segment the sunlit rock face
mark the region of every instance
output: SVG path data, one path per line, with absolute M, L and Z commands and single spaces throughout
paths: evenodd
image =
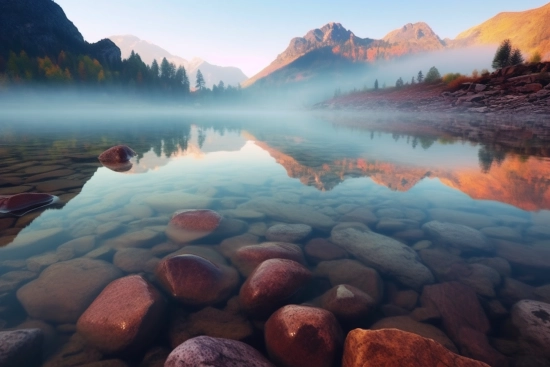
M 23 193 L 10 196 L 0 196 L 0 215 L 4 214 L 21 216 L 31 211 L 54 203 L 58 201 L 57 196 L 41 193 Z
M 165 303 L 159 291 L 139 275 L 131 275 L 111 282 L 101 293 L 79 319 L 77 325 L 77 330 L 90 343 L 101 350 L 108 353 L 116 353 L 126 351 L 135 351 L 151 342 L 156 336 L 162 325 L 161 321 L 163 316 Z
M 207 236 L 217 229 L 222 220 L 222 216 L 214 211 L 205 209 L 198 210 L 184 210 L 176 212 L 173 216 L 166 230 L 166 235 L 174 242 L 178 244 L 185 244 L 194 240 Z

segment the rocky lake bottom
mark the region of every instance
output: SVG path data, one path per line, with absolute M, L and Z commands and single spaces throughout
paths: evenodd
M 550 170 L 549 145 L 534 134 L 523 134 L 524 140 L 500 143 L 493 133 L 490 142 L 472 140 L 467 133 L 434 132 L 433 127 L 399 133 L 403 120 L 392 130 L 382 123 L 362 129 L 308 117 L 300 124 L 266 117 L 222 119 L 178 118 L 151 124 L 152 117 L 137 121 L 82 121 L 80 125 L 5 119 L 7 128 L 0 133 L 0 198 L 39 192 L 56 196 L 58 200 L 27 213 L 4 210 L 0 216 L 0 364 L 39 366 L 344 366 L 423 365 L 484 366 L 550 366 Z M 123 143 L 137 152 L 129 167 L 113 170 L 97 161 L 100 152 Z M 470 129 L 480 131 L 479 122 Z

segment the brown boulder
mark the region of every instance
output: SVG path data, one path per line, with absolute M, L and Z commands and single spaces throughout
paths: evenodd
M 232 257 L 232 261 L 237 268 L 243 275 L 247 276 L 260 264 L 266 260 L 275 258 L 292 260 L 305 265 L 305 260 L 301 248 L 294 244 L 282 242 L 267 242 L 257 245 L 244 246 L 238 249 Z
M 104 164 L 117 163 L 124 163 L 129 161 L 133 157 L 138 154 L 126 145 L 118 145 L 110 148 L 100 154 L 98 158 L 100 162 Z
M 115 353 L 125 351 L 136 351 L 150 343 L 156 336 L 162 325 L 162 319 L 165 306 L 165 302 L 160 293 L 148 282 L 139 275 L 132 275 L 112 281 L 99 295 L 79 319 L 77 323 L 77 330 L 89 343 L 106 353 Z
M 311 366 L 322 367 L 331 367 L 340 358 L 343 336 L 341 328 L 333 314 L 325 310 L 307 306 L 289 305 L 280 309 L 269 318 L 265 325 L 265 340 L 268 353 L 277 365 L 288 367 L 307 367 Z
M 202 306 L 215 304 L 229 297 L 238 285 L 239 279 L 237 271 L 233 268 L 219 264 L 215 264 L 208 260 L 199 256 L 193 255 L 180 255 L 173 257 L 164 259 L 158 265 L 156 269 L 156 277 L 165 290 L 173 297 L 182 303 L 188 305 Z
M 484 363 L 477 361 L 452 353 L 440 344 L 434 341 L 415 334 L 395 329 L 370 330 L 356 329 L 348 333 L 345 342 L 342 367 L 416 367 L 420 366 L 427 367 L 451 366 L 456 367 L 489 367 Z
M 244 310 L 251 315 L 258 317 L 267 317 L 278 308 L 285 304 L 291 297 L 311 279 L 312 275 L 310 271 L 302 265 L 294 261 L 286 259 L 271 259 L 263 262 L 253 271 L 241 288 L 239 295 L 240 302 Z
M 211 234 L 220 224 L 222 220 L 222 216 L 214 211 L 206 209 L 199 209 L 195 210 L 184 210 L 174 213 L 166 229 L 166 234 L 169 239 L 178 244 L 184 244 Z
M 6 196 L 0 195 L 0 214 L 9 214 L 21 216 L 28 212 L 38 208 L 52 204 L 59 199 L 55 196 L 43 193 L 21 193 L 16 195 Z
M 376 308 L 376 302 L 371 296 L 356 288 L 350 285 L 343 284 L 334 287 L 321 296 L 321 307 L 333 313 L 337 319 L 343 322 L 351 322 L 367 316 Z
M 323 238 L 315 238 L 309 241 L 308 241 L 304 248 L 305 255 L 310 263 L 316 264 L 325 261 L 335 260 L 340 259 L 347 258 L 348 256 L 347 252 L 341 248 L 333 244 L 329 241 Z

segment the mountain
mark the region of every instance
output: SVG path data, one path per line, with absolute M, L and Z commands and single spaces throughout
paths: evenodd
M 51 0 L 0 0 L 0 55 L 6 55 L 11 51 L 18 52 L 24 49 L 30 57 L 45 56 L 45 55 L 56 58 L 62 50 L 77 54 L 85 54 L 97 59 L 103 64 L 114 67 L 120 63 L 121 59 L 120 50 L 111 40 L 105 39 L 93 44 L 86 42 L 81 34 L 72 22 L 68 20 L 61 7 Z
M 123 59 L 127 58 L 132 51 L 139 54 L 141 58 L 145 63 L 150 65 L 155 58 L 159 64 L 164 57 L 170 62 L 178 66 L 183 66 L 186 70 L 192 85 L 196 79 L 197 71 L 200 69 L 205 79 L 207 87 L 212 87 L 213 84 L 217 84 L 222 80 L 226 86 L 229 85 L 235 86 L 248 78 L 239 68 L 233 67 L 224 67 L 211 64 L 199 58 L 194 58 L 189 61 L 181 57 L 172 54 L 159 46 L 141 39 L 132 35 L 116 35 L 108 38 L 113 42 L 121 49 Z
M 544 59 L 550 59 L 550 28 L 548 25 L 550 18 L 550 3 L 541 7 L 521 12 L 504 12 L 500 13 L 481 24 L 471 28 L 459 34 L 452 44 L 455 47 L 461 47 L 475 45 L 483 45 L 498 44 L 508 37 L 511 41 L 513 46 L 517 47 L 524 53 L 531 54 L 537 51 L 540 52 Z
M 426 23 L 421 23 L 408 24 L 399 29 L 393 31 L 380 40 L 358 37 L 352 32 L 343 27 L 340 23 L 329 23 L 321 28 L 309 31 L 305 36 L 292 39 L 286 50 L 282 53 L 268 66 L 245 82 L 242 86 L 249 86 L 283 68 L 290 66 L 293 70 L 291 74 L 301 71 L 308 72 L 298 65 L 310 66 L 314 60 L 309 55 L 309 61 L 297 62 L 300 58 L 306 58 L 310 53 L 315 53 L 318 57 L 322 56 L 325 60 L 318 60 L 317 65 L 329 66 L 337 64 L 373 62 L 380 59 L 385 60 L 413 53 L 445 49 L 445 44 Z M 304 78 L 299 77 L 293 79 L 300 80 Z M 280 81 L 281 72 L 277 77 Z M 288 73 L 282 73 L 288 77 Z

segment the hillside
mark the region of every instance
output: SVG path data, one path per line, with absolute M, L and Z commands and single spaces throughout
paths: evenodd
M 277 71 L 282 70 L 292 64 L 292 73 L 311 72 L 315 73 L 315 70 L 307 70 L 303 68 L 297 69 L 295 61 L 314 52 L 319 56 L 322 55 L 325 59 L 318 60 L 317 64 L 322 65 L 338 60 L 344 59 L 351 62 L 373 62 L 381 59 L 386 60 L 396 57 L 418 52 L 438 50 L 444 48 L 444 44 L 426 23 L 408 24 L 401 28 L 390 33 L 380 40 L 358 37 L 351 31 L 345 28 L 339 23 L 328 23 L 323 27 L 309 31 L 304 37 L 293 38 L 286 50 L 282 53 L 268 66 L 245 82 L 242 86 L 249 86 Z M 300 76 L 289 78 L 293 80 L 301 80 Z M 288 75 L 289 71 L 284 71 L 279 75 Z M 328 52 L 319 52 L 319 50 L 328 50 Z
M 240 83 L 246 80 L 247 76 L 237 67 L 225 67 L 211 64 L 206 61 L 199 58 L 194 58 L 190 60 L 172 54 L 159 46 L 141 39 L 132 35 L 118 35 L 109 37 L 121 50 L 123 58 L 127 58 L 132 51 L 138 53 L 143 61 L 149 65 L 156 59 L 159 64 L 164 57 L 170 62 L 178 66 L 183 66 L 186 70 L 190 80 L 193 86 L 196 79 L 197 71 L 200 69 L 205 79 L 206 86 L 209 87 L 222 81 L 227 85 L 235 86 Z
M 514 46 L 519 47 L 523 53 L 530 54 L 539 51 L 544 59 L 550 59 L 550 29 L 549 25 L 550 17 L 550 2 L 542 7 L 521 12 L 503 12 L 481 24 L 467 30 L 459 34 L 451 43 L 452 47 L 462 47 L 474 45 L 481 45 L 498 44 L 508 37 Z
M 114 43 L 107 39 L 91 44 L 85 41 L 83 37 L 76 27 L 66 16 L 61 7 L 51 0 L 1 0 L 0 5 L 0 55 L 6 55 L 11 51 L 18 52 L 24 49 L 30 57 L 43 56 L 57 57 L 62 50 L 70 53 L 88 55 L 100 61 L 103 65 L 116 66 L 120 63 L 121 59 L 120 51 Z

